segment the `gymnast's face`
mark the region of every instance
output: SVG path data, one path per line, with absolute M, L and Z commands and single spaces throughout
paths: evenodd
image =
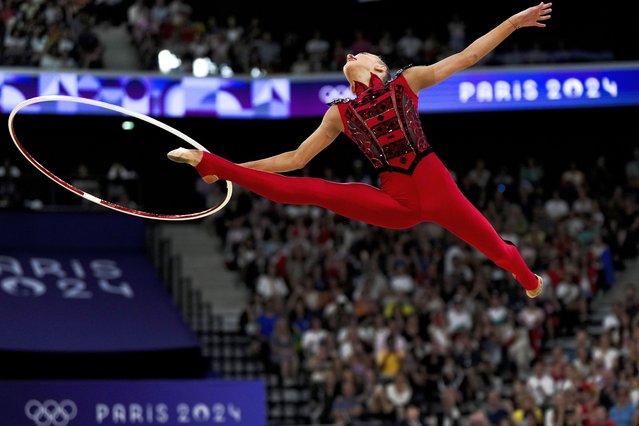
M 350 80 L 355 76 L 362 74 L 362 70 L 366 74 L 371 72 L 384 73 L 387 68 L 386 66 L 379 56 L 367 52 L 363 52 L 356 55 L 348 54 L 346 57 L 346 62 L 343 67 L 343 71 L 346 77 Z

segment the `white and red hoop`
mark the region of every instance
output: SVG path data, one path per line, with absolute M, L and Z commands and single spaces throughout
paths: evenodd
M 231 181 L 226 181 L 227 187 L 226 197 L 220 205 L 195 213 L 175 215 L 170 215 L 151 213 L 129 208 L 98 198 L 75 187 L 51 172 L 33 158 L 20 142 L 14 128 L 14 118 L 23 109 L 31 105 L 45 102 L 66 101 L 90 105 L 109 110 L 139 119 L 162 129 L 176 136 L 197 149 L 208 152 L 206 148 L 190 137 L 170 126 L 146 115 L 104 102 L 79 97 L 56 95 L 48 95 L 28 99 L 15 106 L 11 112 L 8 119 L 9 132 L 14 143 L 27 160 L 46 176 L 64 188 L 89 201 L 114 210 L 139 217 L 158 220 L 171 221 L 180 221 L 200 219 L 218 212 L 228 204 L 232 195 L 233 187 Z

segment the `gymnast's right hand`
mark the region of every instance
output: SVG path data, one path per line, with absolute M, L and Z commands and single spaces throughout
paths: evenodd
M 196 167 L 200 162 L 202 160 L 203 152 L 199 150 L 180 148 L 178 148 L 171 151 L 167 154 L 167 157 L 174 162 L 191 164 L 191 166 Z M 211 184 L 217 181 L 218 177 L 215 175 L 206 175 L 201 178 L 207 183 Z

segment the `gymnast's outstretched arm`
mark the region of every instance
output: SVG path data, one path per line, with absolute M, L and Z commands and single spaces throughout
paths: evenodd
M 332 105 L 325 114 L 319 126 L 297 149 L 263 159 L 239 164 L 245 167 L 265 171 L 281 173 L 301 169 L 314 157 L 333 142 L 342 130 L 343 126 L 337 105 Z
M 416 93 L 425 88 L 438 84 L 452 75 L 475 64 L 493 50 L 517 29 L 525 27 L 546 27 L 545 21 L 551 18 L 552 4 L 542 2 L 537 5 L 528 8 L 512 16 L 473 42 L 462 51 L 451 55 L 431 65 L 410 67 L 403 74 L 412 90 Z
M 281 173 L 296 170 L 303 168 L 318 154 L 325 148 L 331 144 L 343 130 L 344 126 L 337 105 L 332 105 L 325 114 L 319 126 L 297 149 L 262 159 L 239 164 L 237 165 L 252 169 L 266 172 Z M 196 150 L 188 150 L 184 148 L 179 148 L 169 152 L 168 156 L 171 160 L 183 163 L 187 163 L 195 167 L 201 162 L 203 152 Z M 217 175 L 207 175 L 202 178 L 208 183 L 212 183 L 218 180 Z
M 333 105 L 327 111 L 318 127 L 297 149 L 259 160 L 242 163 L 237 165 L 247 168 L 266 172 L 281 173 L 301 169 L 313 158 L 320 152 L 332 143 L 343 129 L 343 125 L 337 105 Z M 178 162 L 187 163 L 195 167 L 199 164 L 203 156 L 203 151 L 179 148 L 169 152 L 168 157 L 172 160 Z M 218 180 L 218 175 L 204 175 L 203 178 L 207 183 L 213 183 Z

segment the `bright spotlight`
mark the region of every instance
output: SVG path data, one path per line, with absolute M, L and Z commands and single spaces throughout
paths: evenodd
M 253 67 L 251 70 L 250 74 L 252 78 L 258 78 L 263 77 L 266 75 L 266 71 L 257 67 Z
M 174 54 L 168 50 L 164 49 L 158 53 L 158 64 L 159 68 L 162 73 L 168 73 L 178 68 L 181 64 L 181 60 Z
M 220 75 L 225 78 L 229 78 L 233 76 L 234 74 L 234 72 L 230 66 L 226 64 L 225 64 L 220 67 Z
M 206 77 L 212 73 L 213 67 L 213 62 L 208 58 L 203 57 L 197 58 L 193 61 L 193 75 L 196 77 Z

